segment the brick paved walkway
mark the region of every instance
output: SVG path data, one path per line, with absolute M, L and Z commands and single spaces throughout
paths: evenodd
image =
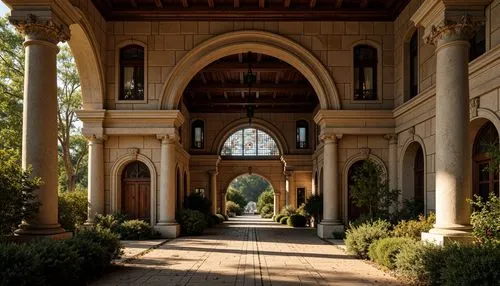
M 399 285 L 399 282 L 390 276 L 365 262 L 352 258 L 336 247 L 326 243 L 315 236 L 314 230 L 306 229 L 295 229 L 253 216 L 235 218 L 218 227 L 207 231 L 205 235 L 197 237 L 183 237 L 169 242 L 124 266 L 124 268 L 111 273 L 99 280 L 94 285 L 249 285 Z

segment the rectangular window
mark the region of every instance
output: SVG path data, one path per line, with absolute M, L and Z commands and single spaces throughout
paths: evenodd
M 469 62 L 473 61 L 474 60 L 486 52 L 486 32 L 485 27 L 486 26 L 482 25 L 479 30 L 469 42 L 470 43 L 469 56 Z
M 410 41 L 409 53 L 410 59 L 409 58 L 410 64 L 410 99 L 418 95 L 418 40 L 418 31 L 416 31 L 413 35 Z
M 377 67 L 378 63 L 377 54 L 377 49 L 374 48 L 367 45 L 359 45 L 354 48 L 354 81 L 355 85 L 354 90 L 354 100 L 377 100 Z
M 197 148 L 202 148 L 202 128 L 200 127 L 195 127 L 194 132 L 195 133 L 194 140 L 194 147 Z
M 144 58 L 144 48 L 137 45 L 129 45 L 120 49 L 120 91 L 119 100 L 143 100 L 144 98 Z

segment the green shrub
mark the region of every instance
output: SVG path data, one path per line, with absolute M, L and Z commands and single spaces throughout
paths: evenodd
M 268 219 L 273 217 L 273 214 L 271 213 L 267 213 L 265 214 L 261 214 L 261 217 L 264 218 Z
M 88 206 L 87 195 L 87 191 L 82 190 L 78 190 L 73 192 L 65 192 L 59 193 L 59 198 L 58 202 L 59 206 L 58 213 L 59 222 L 65 230 L 74 232 L 76 230 L 86 221 L 87 217 Z
M 97 227 L 91 229 L 85 229 L 78 232 L 75 237 L 80 239 L 94 242 L 104 247 L 107 251 L 110 260 L 120 258 L 122 251 L 123 246 L 121 244 L 119 238 L 117 234 L 113 233 L 108 229 L 104 229 Z
M 80 231 L 72 238 L 62 241 L 58 241 L 46 239 L 36 240 L 29 243 L 19 245 L 13 244 L 0 244 L 0 285 L 52 285 L 83 284 L 102 273 L 105 268 L 109 266 L 112 259 L 118 258 L 121 252 L 121 247 L 118 238 L 108 230 L 93 229 Z
M 274 212 L 274 205 L 270 204 L 267 204 L 262 207 L 260 212 L 261 216 L 261 217 L 268 216 L 265 218 L 269 218 L 272 217 L 272 216 Z M 269 216 L 270 214 L 271 216 Z
M 313 195 L 308 198 L 304 206 L 304 210 L 311 216 L 312 216 L 317 223 L 320 221 L 321 216 L 323 212 L 323 197 L 320 193 L 319 195 Z
M 284 216 L 280 219 L 280 223 L 283 224 L 287 224 L 288 216 Z
M 11 234 L 19 225 L 24 220 L 29 220 L 33 218 L 38 211 L 39 205 L 35 191 L 41 183 L 40 178 L 30 179 L 30 171 L 23 171 L 20 162 L 18 153 L 14 151 L 0 150 L 0 183 L 0 234 Z
M 403 220 L 398 223 L 394 228 L 393 232 L 394 236 L 401 237 L 406 237 L 415 239 L 420 240 L 422 232 L 428 232 L 432 228 L 435 221 L 435 214 L 431 213 L 426 217 L 422 215 L 419 216 L 418 220 L 409 220 L 407 221 Z
M 298 214 L 294 214 L 290 216 L 289 216 L 287 220 L 287 224 L 288 226 L 297 227 L 305 227 L 306 223 L 307 223 L 307 219 L 305 216 Z
M 108 229 L 112 232 L 118 234 L 120 230 L 120 226 L 126 219 L 126 215 L 120 214 L 116 214 L 110 215 L 112 214 L 104 215 L 99 214 L 95 216 L 94 221 L 94 225 L 97 227 L 104 229 Z
M 140 220 L 126 220 L 120 224 L 119 231 L 120 239 L 127 240 L 138 240 L 149 239 L 154 238 L 158 236 L 150 224 L 144 221 Z
M 279 223 L 280 223 L 281 219 L 282 218 L 286 216 L 287 215 L 282 214 L 278 214 L 277 216 L 276 214 L 275 221 Z
M 207 214 L 210 213 L 211 202 L 202 194 L 204 193 L 192 193 L 185 197 L 183 205 L 185 209 L 197 210 L 203 213 L 203 214 Z
M 234 202 L 230 201 L 227 201 L 226 204 L 226 209 L 228 216 L 241 215 L 243 214 L 243 210 L 242 209 L 239 205 Z
M 217 213 L 216 215 L 219 220 L 219 223 L 222 223 L 227 220 L 222 214 Z
M 388 237 L 381 239 L 377 240 L 370 245 L 368 254 L 370 259 L 371 260 L 390 269 L 394 269 L 395 257 L 400 251 L 403 246 L 407 244 L 416 243 L 413 239 L 405 237 Z
M 227 201 L 231 201 L 234 202 L 240 206 L 240 208 L 244 209 L 248 202 L 247 201 L 241 190 L 236 189 L 232 187 L 229 187 L 227 191 L 226 197 Z
M 200 211 L 188 209 L 183 209 L 178 212 L 176 216 L 177 221 L 181 227 L 181 233 L 184 235 L 202 235 L 203 231 L 207 226 L 207 222 L 206 222 L 204 214 Z
M 365 223 L 360 225 L 356 227 L 351 226 L 346 232 L 346 237 L 345 242 L 348 252 L 359 257 L 365 259 L 369 257 L 367 255 L 370 244 L 379 239 L 384 238 L 389 236 L 390 232 L 390 224 L 386 221 L 382 220 L 378 220 L 371 223 Z
M 261 213 L 263 208 L 267 205 L 273 205 L 274 203 L 274 194 L 273 190 L 267 189 L 269 190 L 266 190 L 260 194 L 257 200 L 257 205 L 256 205 L 258 214 L 259 213 Z
M 446 248 L 446 257 L 442 274 L 441 279 L 444 285 L 500 285 L 500 244 L 487 243 L 482 245 L 451 245 Z
M 296 214 L 297 212 L 296 208 L 294 206 L 286 205 L 287 206 L 283 207 L 281 211 L 280 212 L 280 213 L 286 215 L 284 216 L 289 216 L 293 214 Z
M 419 241 L 418 242 L 406 244 L 402 246 L 399 253 L 395 257 L 395 263 L 394 263 L 397 272 L 415 282 L 427 285 L 436 285 L 440 284 L 441 269 L 443 268 L 445 259 L 443 247 Z
M 500 241 L 500 199 L 495 194 L 491 193 L 488 198 L 488 200 L 484 202 L 480 196 L 475 196 L 475 200 L 470 202 L 474 210 L 471 216 L 471 224 L 473 228 L 473 235 L 480 241 L 484 243 L 491 242 Z

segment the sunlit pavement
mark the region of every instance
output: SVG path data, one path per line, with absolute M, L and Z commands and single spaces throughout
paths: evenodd
M 294 229 L 257 216 L 241 216 L 230 220 L 222 225 L 206 231 L 205 235 L 196 237 L 185 237 L 173 240 L 127 264 L 123 268 L 110 273 L 99 280 L 93 285 L 295 285 L 401 285 L 396 279 L 365 262 L 347 255 L 341 250 L 327 243 L 315 236 L 315 229 Z

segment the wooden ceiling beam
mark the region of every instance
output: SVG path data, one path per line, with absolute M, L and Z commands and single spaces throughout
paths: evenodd
M 368 0 L 361 0 L 360 4 L 360 8 L 363 9 L 365 9 L 368 5 Z
M 336 9 L 340 9 L 342 5 L 343 1 L 344 0 L 335 0 L 335 7 Z
M 277 108 L 270 106 L 263 106 L 255 109 L 255 114 L 268 113 L 292 113 L 294 114 L 301 113 L 305 114 L 313 112 L 315 106 L 308 107 L 292 106 L 289 107 L 285 106 L 281 106 Z M 241 106 L 223 106 L 223 105 L 216 108 L 212 106 L 207 106 L 199 107 L 195 106 L 187 107 L 191 113 L 242 113 L 246 112 L 245 107 Z
M 156 7 L 159 8 L 163 8 L 163 4 L 161 0 L 155 0 Z
M 181 0 L 182 5 L 184 8 L 188 8 L 189 6 L 188 0 Z
M 318 1 L 314 0 L 310 0 L 309 6 L 310 8 L 314 8 L 316 6 L 316 2 Z
M 259 3 L 259 8 L 265 8 L 265 0 L 260 0 L 258 1 Z
M 234 6 L 235 8 L 239 8 L 240 6 L 240 0 L 234 0 Z
M 236 63 L 238 62 L 218 62 L 209 65 L 202 70 L 205 72 L 218 72 L 222 71 L 235 72 L 246 72 L 248 69 L 248 64 L 242 62 Z M 291 70 L 295 69 L 291 66 L 283 62 L 277 63 L 259 62 L 261 63 L 254 63 L 252 66 L 252 71 L 259 72 L 274 72 Z
M 214 0 L 208 0 L 208 7 L 210 8 L 214 8 L 215 6 Z
M 283 1 L 284 7 L 285 8 L 289 8 L 291 3 L 291 0 L 285 0 Z
M 129 0 L 131 5 L 135 8 L 139 8 L 138 7 L 136 0 Z
M 268 105 L 281 106 L 312 106 L 317 104 L 313 101 L 291 101 L 288 99 L 284 99 L 276 100 L 271 98 L 269 99 L 260 99 L 252 103 L 249 103 L 245 101 L 228 101 L 224 99 L 213 98 L 209 99 L 200 99 L 196 98 L 190 102 L 190 106 L 194 107 L 199 106 L 246 106 L 251 105 L 264 106 Z
M 187 88 L 190 91 L 203 93 L 206 92 L 248 92 L 248 85 L 244 84 L 230 84 L 228 83 L 223 85 L 219 84 L 206 84 L 190 83 Z M 281 84 L 277 85 L 273 84 L 254 84 L 251 88 L 252 92 L 288 92 L 292 91 L 300 93 L 301 92 L 315 92 L 310 85 L 304 84 Z

